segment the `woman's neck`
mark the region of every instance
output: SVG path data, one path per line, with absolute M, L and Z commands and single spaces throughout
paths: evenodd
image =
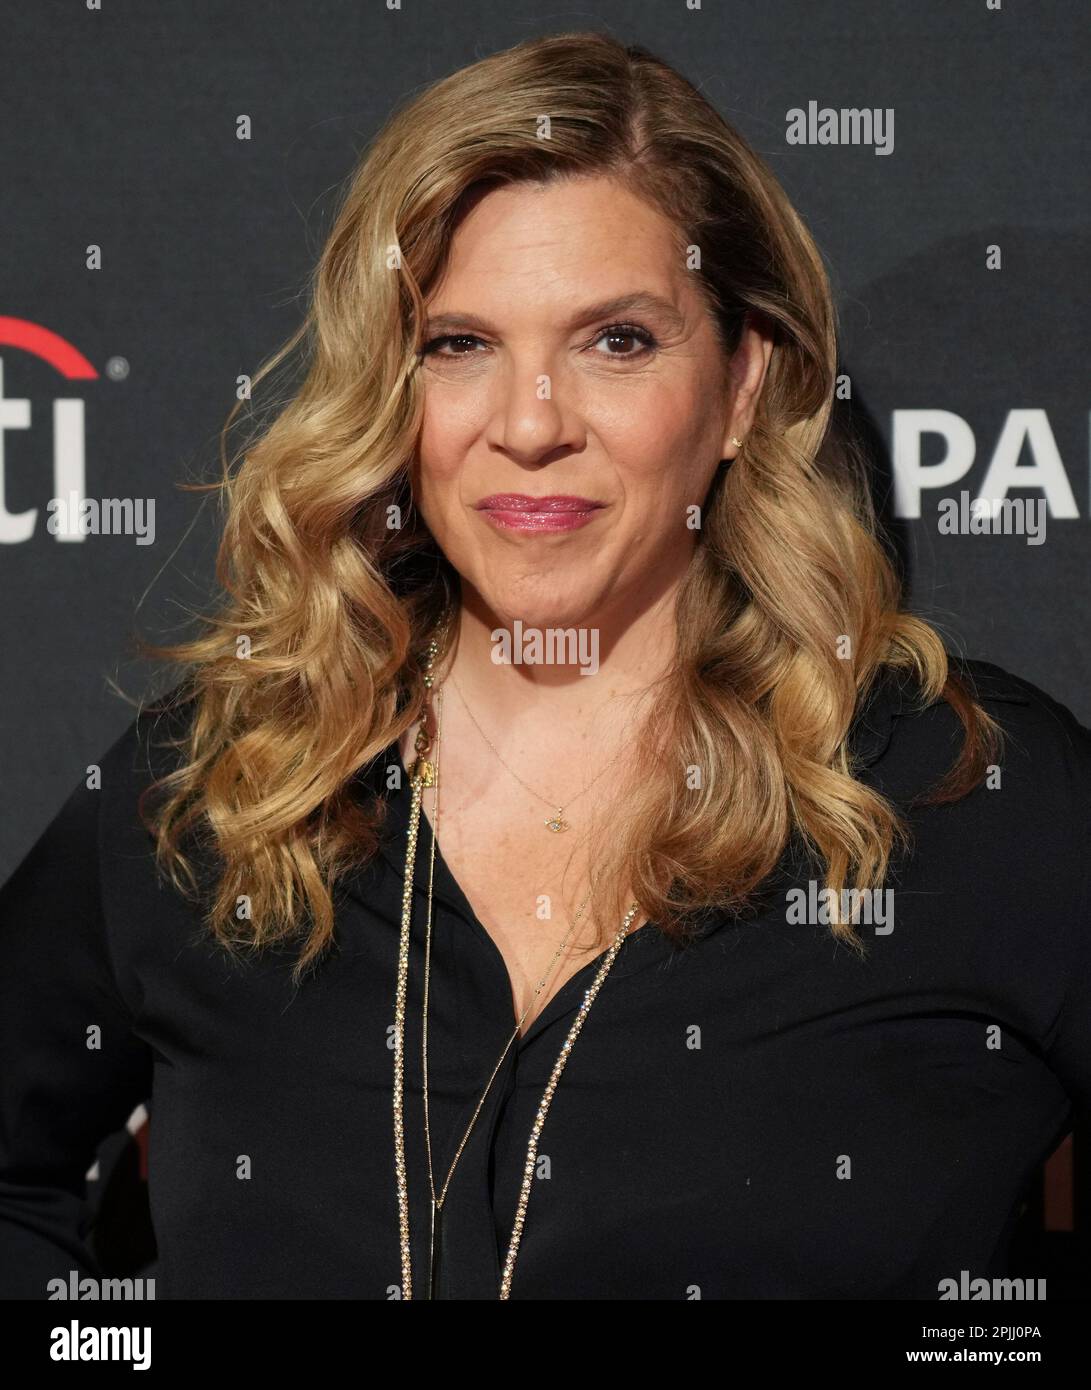
M 440 667 L 440 680 L 451 679 L 484 728 L 529 727 L 548 737 L 551 731 L 579 730 L 584 735 L 599 718 L 629 718 L 637 702 L 670 668 L 676 646 L 674 606 L 676 590 L 634 613 L 603 613 L 587 623 L 539 621 L 497 615 L 476 594 L 465 597 L 456 618 L 457 637 L 450 659 Z

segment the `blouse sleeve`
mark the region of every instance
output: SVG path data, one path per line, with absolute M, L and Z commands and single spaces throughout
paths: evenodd
M 1067 942 L 1063 999 L 1054 1034 L 1046 1052 L 1047 1061 L 1067 1091 L 1079 1116 L 1085 1121 L 1091 1119 L 1091 730 L 1076 721 L 1071 713 L 1060 706 L 1068 730 L 1067 748 L 1074 802 L 1065 806 L 1059 818 L 1069 837 L 1071 880 L 1074 886 L 1071 911 L 1064 926 Z
M 0 1298 L 47 1298 L 47 1281 L 76 1272 L 101 1276 L 87 1241 L 90 1223 L 85 1179 L 103 1139 L 120 1129 L 151 1092 L 152 1050 L 134 1034 L 132 1016 L 119 992 L 111 962 L 101 902 L 99 874 L 100 791 L 80 783 L 0 891 Z

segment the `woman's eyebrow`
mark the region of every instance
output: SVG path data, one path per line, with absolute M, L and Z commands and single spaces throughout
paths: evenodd
M 645 292 L 635 292 L 602 301 L 579 310 L 568 321 L 565 328 L 574 329 L 629 313 L 649 313 L 665 321 L 670 328 L 680 332 L 685 326 L 684 316 L 672 302 L 657 295 Z M 427 337 L 460 331 L 477 331 L 498 337 L 498 331 L 493 324 L 479 315 L 471 313 L 448 312 L 426 317 L 424 330 Z

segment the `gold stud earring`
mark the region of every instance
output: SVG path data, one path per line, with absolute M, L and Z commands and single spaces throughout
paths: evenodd
M 732 445 L 737 448 L 742 448 L 744 441 L 732 435 L 731 440 Z

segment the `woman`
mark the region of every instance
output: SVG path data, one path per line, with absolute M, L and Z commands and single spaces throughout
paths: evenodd
M 8 1286 L 41 1297 L 48 1277 L 90 1265 L 79 1201 L 96 1142 L 151 1099 L 150 1182 L 160 1297 L 543 1298 L 938 1297 L 944 1278 L 997 1276 L 1025 1184 L 1091 1096 L 1086 849 L 1091 734 L 1045 693 L 994 666 L 950 658 L 932 628 L 904 611 L 851 448 L 830 416 L 837 353 L 830 293 L 818 251 L 768 168 L 686 81 L 647 53 L 588 33 L 522 43 L 439 82 L 390 120 L 360 165 L 320 261 L 308 321 L 262 376 L 305 338 L 311 350 L 304 384 L 229 477 L 220 576 L 230 597 L 202 637 L 164 653 L 188 666 L 165 709 L 144 711 L 102 760 L 101 791 L 80 786 L 4 890 L 4 1267 Z

